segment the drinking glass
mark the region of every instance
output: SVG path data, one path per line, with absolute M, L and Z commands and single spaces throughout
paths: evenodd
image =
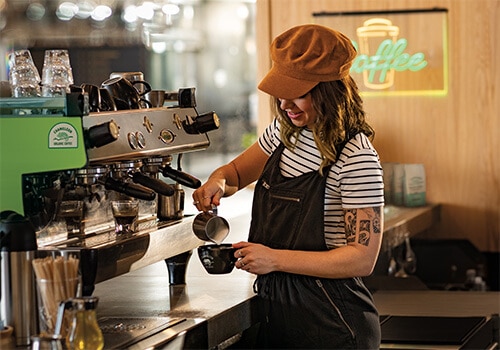
M 139 208 L 139 202 L 134 200 L 119 200 L 111 202 L 112 210 L 115 221 L 115 232 L 120 234 L 123 233 L 130 233 L 135 231 L 136 227 L 136 222 L 138 218 Z
M 49 335 L 54 334 L 57 321 L 59 304 L 62 302 L 79 296 L 81 292 L 81 276 L 71 277 L 64 276 L 59 279 L 47 279 L 41 278 L 37 279 L 38 296 L 40 303 L 39 312 L 41 333 Z M 66 336 L 70 327 L 70 321 L 65 319 L 61 331 L 62 336 Z
M 21 50 L 17 50 L 11 53 L 8 58 L 9 70 L 9 82 L 11 87 L 12 97 L 33 97 L 40 96 L 40 76 L 32 58 L 30 51 L 26 49 Z
M 60 49 L 45 50 L 44 63 L 42 74 L 42 95 L 46 97 L 63 96 L 68 92 L 70 92 L 70 87 L 74 82 L 68 51 Z
M 59 212 L 59 217 L 64 219 L 66 223 L 68 233 L 68 237 L 74 236 L 83 235 L 84 226 L 83 222 L 84 206 L 84 202 L 77 200 L 71 200 L 67 201 L 62 201 L 60 205 Z
M 41 333 L 47 335 L 54 334 L 58 317 L 58 311 L 60 303 L 69 299 L 81 296 L 81 277 L 79 274 L 79 258 L 72 254 L 41 257 L 33 260 L 32 263 L 36 278 L 39 306 L 40 329 Z M 60 333 L 65 336 L 70 324 L 65 320 L 64 326 Z

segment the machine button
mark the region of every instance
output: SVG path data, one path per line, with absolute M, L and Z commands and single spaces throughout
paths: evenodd
M 137 133 L 136 131 L 136 135 L 138 146 L 142 149 L 144 149 L 146 146 L 146 141 L 145 137 L 143 133 L 138 131 Z
M 137 136 L 133 133 L 131 132 L 127 134 L 128 142 L 131 148 L 135 150 L 136 149 L 138 148 L 138 143 Z
M 166 129 L 162 129 L 160 132 L 159 139 L 166 144 L 170 144 L 174 141 L 175 137 L 175 134 L 170 130 Z

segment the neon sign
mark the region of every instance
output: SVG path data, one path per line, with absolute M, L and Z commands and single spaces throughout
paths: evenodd
M 356 81 L 363 96 L 402 95 L 446 95 L 448 90 L 447 13 L 447 9 L 436 9 L 330 13 L 324 12 L 314 14 L 316 23 L 326 25 L 342 32 L 350 38 L 358 53 L 351 68 L 351 75 Z

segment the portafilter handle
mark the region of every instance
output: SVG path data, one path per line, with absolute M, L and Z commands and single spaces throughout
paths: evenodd
M 140 185 L 118 181 L 109 177 L 104 181 L 105 188 L 108 190 L 113 190 L 127 195 L 139 199 L 146 200 L 150 201 L 156 199 L 156 193 L 153 191 Z
M 175 187 L 162 181 L 158 179 L 152 178 L 139 172 L 129 172 L 129 174 L 132 178 L 134 182 L 149 188 L 158 193 L 165 196 L 170 196 L 174 195 L 175 191 Z
M 174 169 L 168 165 L 161 169 L 163 176 L 172 178 L 174 180 L 178 183 L 185 186 L 195 189 L 199 188 L 201 185 L 201 181 L 195 177 L 187 173 L 177 170 Z

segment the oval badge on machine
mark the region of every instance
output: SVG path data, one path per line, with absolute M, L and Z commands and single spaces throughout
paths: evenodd
M 51 128 L 49 135 L 48 143 L 49 148 L 78 148 L 78 134 L 76 128 L 72 125 L 68 123 L 58 123 Z

